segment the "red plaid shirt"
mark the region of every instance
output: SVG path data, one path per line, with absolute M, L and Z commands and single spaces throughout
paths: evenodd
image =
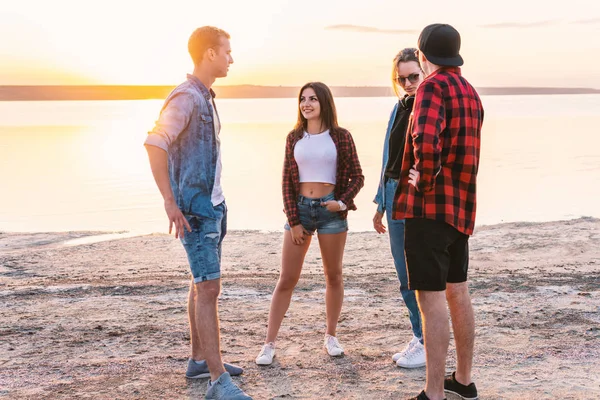
M 469 235 L 473 234 L 476 211 L 476 178 L 478 170 L 480 150 L 480 135 L 484 113 L 480 99 L 476 91 L 461 75 L 460 68 L 440 68 L 422 82 L 417 91 L 411 123 L 409 122 L 410 135 L 407 135 L 400 178 L 400 184 L 394 200 L 393 219 L 416 218 L 424 218 L 442 221 L 451 225 L 461 232 Z M 409 171 L 415 165 L 420 175 L 418 189 L 408 183 Z
M 347 205 L 347 210 L 338 213 L 344 220 L 347 216 L 348 210 L 357 210 L 353 200 L 364 184 L 364 178 L 353 139 L 349 131 L 340 128 L 336 130 L 329 130 L 337 152 L 337 160 L 336 183 L 334 193 L 336 200 L 340 200 Z M 283 196 L 284 210 L 290 226 L 300 225 L 297 206 L 298 198 L 300 192 L 300 186 L 298 166 L 294 157 L 294 147 L 299 140 L 292 131 L 287 137 L 283 170 L 282 191 Z

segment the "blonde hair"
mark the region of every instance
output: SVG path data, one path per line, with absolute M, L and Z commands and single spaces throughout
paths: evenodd
M 412 61 L 416 62 L 421 69 L 419 61 L 415 53 L 418 50 L 415 48 L 404 48 L 395 56 L 393 62 L 393 66 L 391 75 L 392 85 L 394 92 L 399 99 L 401 94 L 399 85 L 397 81 L 397 71 L 399 63 Z
M 221 29 L 211 26 L 202 26 L 204 27 L 197 28 L 191 35 L 188 41 L 188 51 L 195 65 L 197 65 L 203 60 L 203 56 L 207 49 L 218 47 L 220 44 L 220 38 L 223 37 L 229 39 L 230 37 L 229 33 Z

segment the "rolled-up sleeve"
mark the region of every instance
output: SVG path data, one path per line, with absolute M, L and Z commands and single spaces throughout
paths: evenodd
M 443 96 L 441 86 L 434 81 L 426 81 L 419 86 L 416 97 L 413 114 L 413 128 L 412 135 L 415 163 L 415 168 L 420 174 L 420 178 L 418 182 L 418 191 L 425 192 L 433 190 L 436 178 L 441 169 L 441 154 L 442 150 L 440 140 L 440 134 L 446 129 L 445 113 L 445 107 L 443 101 Z
M 157 121 L 153 129 L 149 132 L 144 144 L 146 146 L 153 146 L 158 147 L 168 152 L 171 145 L 188 125 L 191 117 L 194 105 L 194 99 L 191 94 L 183 92 L 177 94 L 170 98 L 163 108 Z

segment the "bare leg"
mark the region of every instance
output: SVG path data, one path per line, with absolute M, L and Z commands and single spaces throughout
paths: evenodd
M 199 361 L 204 359 L 200 338 L 198 331 L 196 322 L 195 299 L 195 293 L 193 279 L 191 281 L 188 300 L 188 314 L 190 330 L 191 356 L 193 360 Z
M 285 230 L 282 254 L 282 265 L 279 279 L 273 294 L 271 302 L 266 340 L 266 343 L 275 342 L 279 330 L 283 319 L 289 307 L 293 291 L 299 279 L 301 273 L 303 262 L 311 241 L 312 236 L 306 236 L 303 245 L 297 245 L 292 242 L 291 233 Z
M 338 234 L 319 234 L 318 238 L 322 257 L 326 282 L 326 312 L 327 324 L 326 333 L 332 336 L 336 336 L 336 330 L 343 303 L 344 291 L 344 287 L 342 274 L 343 254 L 347 236 L 347 232 L 343 232 Z
M 448 284 L 446 295 L 451 316 L 457 355 L 457 368 L 455 377 L 458 382 L 464 385 L 472 384 L 471 375 L 474 347 L 474 315 L 467 282 L 454 284 Z
M 218 316 L 218 297 L 220 290 L 220 279 L 196 283 L 194 287 L 196 327 L 208 366 L 211 376 L 211 380 L 216 380 L 225 370 L 222 362 L 220 348 L 220 330 Z
M 449 342 L 449 328 L 448 315 L 446 304 L 445 291 L 423 291 L 417 290 L 417 297 L 422 315 L 424 336 L 424 342 L 426 354 L 426 380 L 425 391 L 428 397 L 432 400 L 439 400 L 444 399 L 444 388 L 443 384 L 445 375 L 445 365 Z

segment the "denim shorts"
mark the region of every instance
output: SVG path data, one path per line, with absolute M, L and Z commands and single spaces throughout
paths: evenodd
M 184 227 L 184 236 L 181 241 L 186 251 L 194 281 L 196 283 L 220 278 L 221 256 L 222 242 L 227 230 L 227 209 L 225 201 L 214 207 L 216 219 L 193 215 L 185 215 L 186 218 L 192 230 L 191 233 Z
M 342 219 L 338 212 L 330 212 L 320 203 L 336 199 L 333 192 L 322 198 L 309 198 L 299 195 L 297 206 L 301 225 L 312 235 L 316 230 L 319 234 L 335 234 L 348 231 L 348 226 L 347 219 Z M 285 230 L 290 230 L 290 226 L 287 222 L 284 227 Z

